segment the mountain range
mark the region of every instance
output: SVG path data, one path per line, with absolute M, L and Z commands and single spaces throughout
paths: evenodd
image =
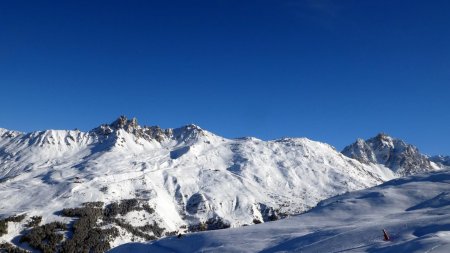
M 30 224 L 32 217 L 40 217 L 42 226 L 57 221 L 68 225 L 63 230 L 65 234 L 58 242 L 72 240 L 73 245 L 54 246 L 67 251 L 74 245 L 87 245 L 88 235 L 78 237 L 78 227 L 69 225 L 88 218 L 88 234 L 94 231 L 110 231 L 113 235 L 108 239 L 100 238 L 105 244 L 98 252 L 132 241 L 144 241 L 174 234 L 251 225 L 279 219 L 306 212 L 323 200 L 333 196 L 378 185 L 389 180 L 406 175 L 440 170 L 448 165 L 448 157 L 429 157 L 421 154 L 416 147 L 384 134 L 365 140 L 359 139 L 340 152 L 330 145 L 303 138 L 288 138 L 266 141 L 251 137 L 234 139 L 227 139 L 193 125 L 172 129 L 162 129 L 156 126 L 140 126 L 136 120 L 122 116 L 110 124 L 104 124 L 87 132 L 76 130 L 50 130 L 25 133 L 0 128 L 0 216 L 8 227 L 2 235 L 0 226 L 0 241 L 11 242 L 25 249 L 40 249 L 47 236 L 35 243 L 20 239 L 23 234 L 31 233 Z M 25 217 L 20 221 L 11 217 Z

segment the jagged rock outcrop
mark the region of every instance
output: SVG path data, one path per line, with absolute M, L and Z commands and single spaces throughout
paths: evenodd
M 437 170 L 438 166 L 428 159 L 428 157 L 420 153 L 417 147 L 406 143 L 402 140 L 393 138 L 383 133 L 381 133 L 376 136 L 367 140 L 359 139 L 354 143 L 344 148 L 342 152 L 345 155 L 366 164 L 380 164 L 384 165 L 392 170 L 397 174 L 402 176 L 406 175 L 410 175 L 421 172 Z
M 90 131 L 98 135 L 107 136 L 121 130 L 134 135 L 135 137 L 144 139 L 148 141 L 155 140 L 160 143 L 164 141 L 169 139 L 173 139 L 179 141 L 186 141 L 192 139 L 196 136 L 204 134 L 202 129 L 197 126 L 192 124 L 184 126 L 179 128 L 173 129 L 169 128 L 167 129 L 163 129 L 158 126 L 140 126 L 136 118 L 128 119 L 124 116 L 120 116 L 120 117 L 110 124 L 104 124 Z

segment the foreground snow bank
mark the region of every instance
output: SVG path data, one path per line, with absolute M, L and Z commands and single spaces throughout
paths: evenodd
M 110 251 L 115 253 L 130 252 L 274 252 L 435 252 L 450 252 L 450 171 L 445 171 L 425 174 L 393 180 L 379 186 L 365 190 L 354 192 L 331 198 L 321 202 L 317 207 L 305 214 L 274 222 L 246 227 L 198 233 L 187 235 L 180 238 L 172 237 L 146 244 L 142 243 L 135 243 L 125 244 Z M 382 229 L 386 229 L 392 241 L 384 241 Z

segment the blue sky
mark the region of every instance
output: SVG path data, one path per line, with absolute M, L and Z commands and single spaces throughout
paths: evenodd
M 382 131 L 412 143 L 428 154 L 450 154 L 450 14 L 450 1 L 442 0 L 429 1 L 321 0 L 242 1 L 224 0 L 189 1 L 24 1 L 0 1 L 0 127 L 25 131 L 48 129 L 91 129 L 102 123 L 110 122 L 122 114 L 137 118 L 141 124 L 174 127 L 193 123 L 225 137 L 255 136 L 264 139 L 272 139 L 286 136 L 305 137 L 329 143 L 340 149 L 359 137 L 368 138 Z

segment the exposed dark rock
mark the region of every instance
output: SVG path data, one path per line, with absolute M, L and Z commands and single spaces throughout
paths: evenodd
M 142 205 L 142 207 L 147 213 L 152 214 L 156 211 L 146 203 Z
M 260 220 L 255 218 L 254 220 L 253 218 L 253 223 L 255 224 L 259 224 L 263 222 L 261 221 Z
M 282 213 L 277 209 L 275 209 L 264 204 L 260 203 L 259 205 L 259 209 L 262 216 L 264 222 L 273 221 L 283 218 L 287 216 L 286 214 Z M 254 223 L 256 224 L 255 221 Z
M 415 146 L 408 144 L 401 140 L 393 138 L 383 133 L 379 133 L 376 137 L 366 140 L 359 139 L 354 143 L 344 148 L 342 153 L 347 156 L 367 164 L 371 163 L 384 165 L 392 170 L 399 175 L 409 175 L 422 172 L 435 170 L 429 159 L 425 155 L 421 154 Z
M 170 139 L 175 140 L 181 143 L 189 143 L 194 140 L 196 140 L 199 136 L 203 136 L 205 133 L 201 128 L 195 125 L 186 125 L 186 126 L 174 129 L 162 129 L 158 126 L 140 126 L 136 118 L 128 119 L 124 116 L 120 116 L 119 118 L 110 124 L 104 124 L 90 131 L 90 134 L 100 138 L 102 143 L 107 140 L 111 144 L 121 145 L 123 140 L 119 134 L 119 130 L 123 130 L 135 136 L 136 137 L 136 141 L 141 138 L 148 141 L 156 140 L 158 142 L 162 142 L 165 140 Z

